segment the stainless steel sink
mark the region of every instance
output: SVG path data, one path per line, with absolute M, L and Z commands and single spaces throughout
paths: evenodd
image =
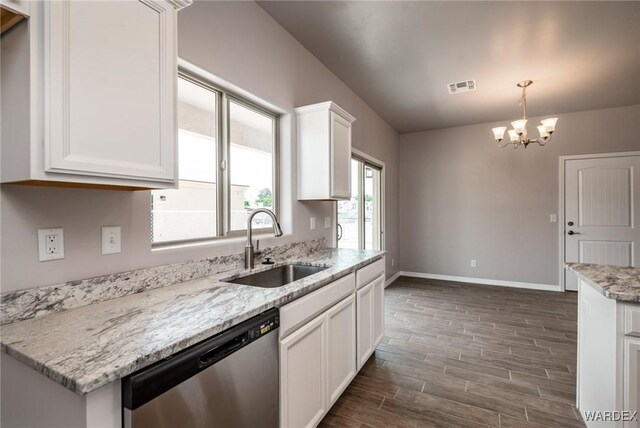
M 276 288 L 306 277 L 327 269 L 327 267 L 302 265 L 294 264 L 290 264 L 281 266 L 265 271 L 237 278 L 226 282 L 264 288 Z

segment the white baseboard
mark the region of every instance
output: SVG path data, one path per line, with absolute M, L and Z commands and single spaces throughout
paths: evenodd
M 394 279 L 398 276 L 404 276 L 429 279 L 441 280 L 470 283 L 474 284 L 491 285 L 518 288 L 529 289 L 560 292 L 561 290 L 560 285 L 529 283 L 513 281 L 496 280 L 490 279 L 474 278 L 455 276 L 424 273 L 418 272 L 400 271 Z
M 401 274 L 400 270 L 399 272 L 398 272 L 388 279 L 387 279 L 385 284 L 385 288 L 387 287 L 398 278 Z

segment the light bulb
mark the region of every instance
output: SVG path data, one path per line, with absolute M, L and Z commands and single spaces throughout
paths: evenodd
M 558 120 L 557 116 L 553 118 L 548 118 L 541 121 L 542 125 L 546 128 L 546 131 L 550 134 L 554 132 L 555 130 L 555 125 Z
M 540 134 L 541 139 L 542 138 L 545 138 L 550 136 L 550 134 L 547 130 L 547 128 L 543 125 L 538 125 L 537 128 Z
M 518 120 L 511 122 L 512 127 L 513 125 L 514 131 L 518 134 L 523 134 L 527 121 L 526 119 L 520 119 L 522 120 Z
M 513 142 L 517 141 L 519 139 L 519 135 L 518 134 L 514 129 L 510 129 L 508 132 L 510 137 L 510 141 Z
M 503 139 L 504 135 L 505 132 L 507 128 L 505 127 L 496 127 L 491 129 L 494 135 L 494 138 L 499 142 Z

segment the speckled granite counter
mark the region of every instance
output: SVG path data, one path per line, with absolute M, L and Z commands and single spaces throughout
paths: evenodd
M 287 263 L 299 263 L 328 266 L 326 270 L 278 288 L 259 288 L 227 283 L 222 281 L 248 272 L 239 270 L 228 271 L 205 277 L 74 308 L 2 326 L 2 351 L 14 357 L 48 377 L 79 394 L 88 393 L 203 340 L 268 309 L 281 306 L 299 297 L 382 257 L 384 252 L 338 249 L 326 249 L 292 259 L 286 259 Z M 253 271 L 265 270 L 270 267 L 259 267 Z
M 604 265 L 569 263 L 567 267 L 578 275 L 582 279 L 589 284 L 606 297 L 615 300 L 640 303 L 640 268 Z

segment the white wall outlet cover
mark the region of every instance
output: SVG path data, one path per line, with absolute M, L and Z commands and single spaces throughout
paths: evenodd
M 107 227 L 102 227 L 102 255 L 116 254 L 121 252 L 121 226 L 109 226 Z
M 477 267 L 477 263 L 476 259 L 472 259 L 470 264 L 473 268 Z
M 550 214 L 549 219 L 550 222 L 553 223 L 557 222 L 557 215 L 555 214 Z
M 315 217 L 310 217 L 310 228 L 311 230 L 315 230 L 316 226 L 316 224 Z
M 325 217 L 324 222 L 324 228 L 327 229 L 331 227 L 331 217 Z
M 39 261 L 47 261 L 60 259 L 64 259 L 64 237 L 62 228 L 50 228 L 48 229 L 38 229 L 38 249 Z

